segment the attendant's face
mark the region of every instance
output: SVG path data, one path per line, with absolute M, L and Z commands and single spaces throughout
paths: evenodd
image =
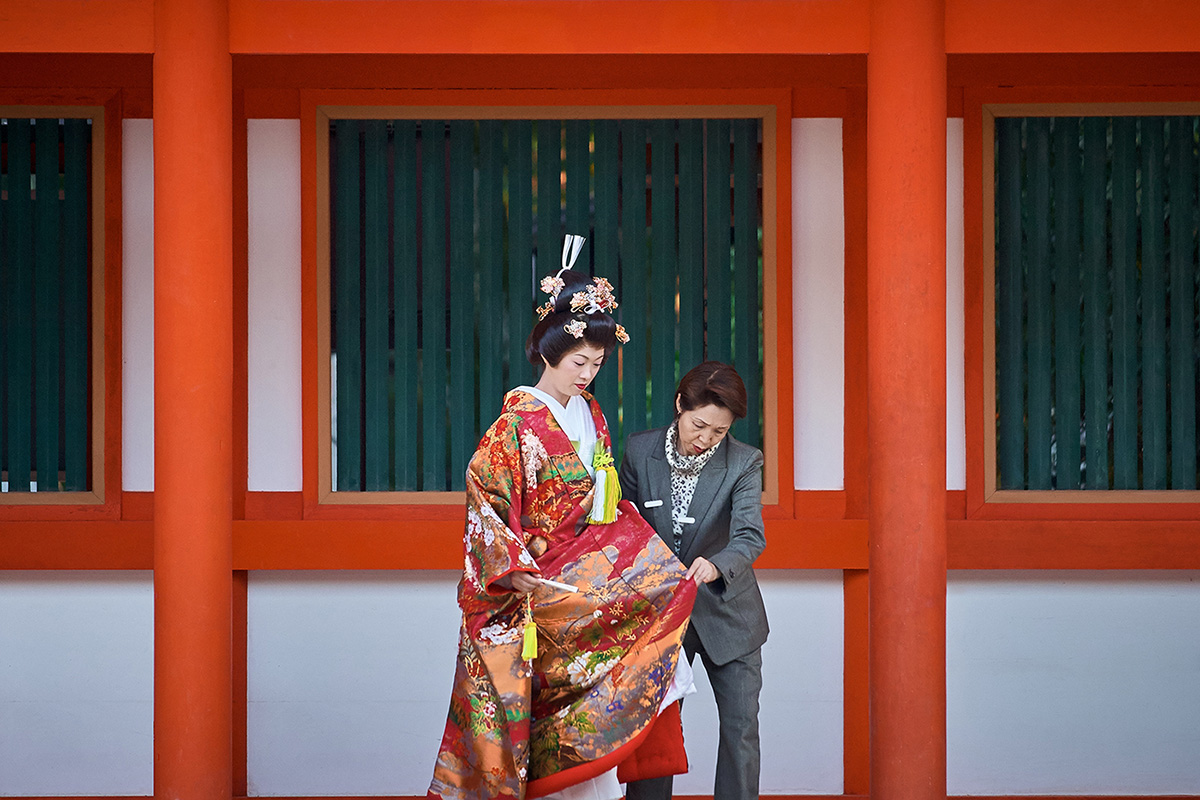
M 696 455 L 718 444 L 727 434 L 734 420 L 734 414 L 726 408 L 710 404 L 690 410 L 683 410 L 677 395 L 676 404 L 678 415 L 678 451 L 685 455 Z
M 557 365 L 551 365 L 547 362 L 538 386 L 548 391 L 564 404 L 570 397 L 578 395 L 593 381 L 604 361 L 604 349 L 588 344 L 584 344 L 564 355 Z

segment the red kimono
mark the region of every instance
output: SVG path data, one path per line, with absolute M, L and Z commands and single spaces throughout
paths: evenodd
M 627 758 L 644 737 L 673 678 L 696 588 L 684 578 L 685 568 L 630 504 L 621 501 L 615 523 L 587 523 L 594 482 L 550 410 L 532 395 L 516 389 L 506 396 L 502 414 L 486 433 L 468 467 L 464 574 L 458 589 L 463 616 L 458 659 L 448 719 L 429 794 L 449 800 L 538 797 L 597 776 Z M 543 586 L 526 600 L 496 582 L 515 570 L 539 571 L 542 577 L 577 586 L 578 594 Z M 598 449 L 611 454 L 610 434 L 597 403 L 586 393 L 595 424 Z M 537 657 L 522 659 L 523 630 L 530 613 L 537 627 Z

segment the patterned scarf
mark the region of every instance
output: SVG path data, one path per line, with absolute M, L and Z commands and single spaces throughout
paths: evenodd
M 671 469 L 673 549 L 679 555 L 681 546 L 683 519 L 686 515 L 692 501 L 700 472 L 718 449 L 720 442 L 697 455 L 686 455 L 679 452 L 678 445 L 678 419 L 668 429 L 666 439 L 666 456 Z

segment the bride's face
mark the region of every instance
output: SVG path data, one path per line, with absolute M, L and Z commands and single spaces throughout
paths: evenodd
M 564 355 L 557 365 L 551 365 L 547 362 L 538 386 L 552 395 L 564 405 L 573 396 L 579 395 L 594 379 L 604 361 L 604 350 L 586 343 Z

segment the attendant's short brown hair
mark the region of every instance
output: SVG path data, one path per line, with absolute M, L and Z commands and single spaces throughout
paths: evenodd
M 710 404 L 727 409 L 739 420 L 747 415 L 747 395 L 744 383 L 733 366 L 717 361 L 706 361 L 691 369 L 680 381 L 677 390 L 678 407 L 685 411 L 690 411 Z

